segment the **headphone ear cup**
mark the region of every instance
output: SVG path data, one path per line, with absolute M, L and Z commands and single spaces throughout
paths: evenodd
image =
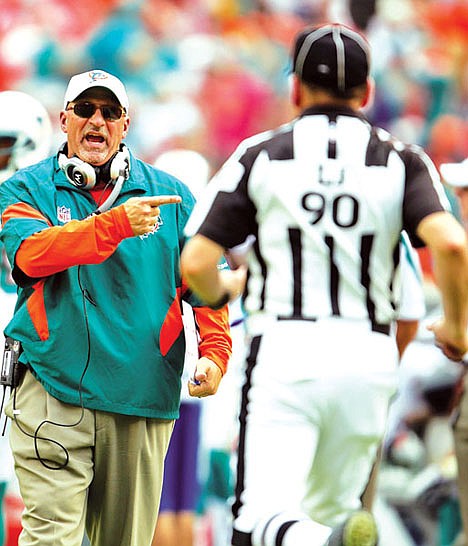
M 109 169 L 110 180 L 116 180 L 120 176 L 124 176 L 125 179 L 127 179 L 129 175 L 129 154 L 126 146 L 122 146 L 121 150 L 115 154 L 115 156 L 112 160 Z
M 67 158 L 67 156 L 59 158 L 59 163 L 61 167 L 71 184 L 81 189 L 91 189 L 95 186 L 96 180 L 96 173 L 94 167 L 76 157 Z

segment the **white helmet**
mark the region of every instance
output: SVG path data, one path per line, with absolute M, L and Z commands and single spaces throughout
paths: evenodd
M 33 164 L 47 157 L 51 151 L 52 137 L 52 127 L 49 115 L 44 106 L 36 99 L 26 93 L 18 91 L 2 91 L 0 95 L 0 166 L 0 184 L 20 169 Z M 5 156 L 9 156 L 8 161 L 4 166 L 2 160 Z M 11 138 L 10 143 L 4 141 Z

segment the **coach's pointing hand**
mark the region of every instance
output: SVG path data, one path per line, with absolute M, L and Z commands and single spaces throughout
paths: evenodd
M 124 208 L 135 236 L 143 235 L 152 231 L 157 223 L 161 205 L 181 202 L 181 197 L 177 195 L 163 195 L 159 196 L 155 196 L 135 197 L 131 198 L 122 205 Z

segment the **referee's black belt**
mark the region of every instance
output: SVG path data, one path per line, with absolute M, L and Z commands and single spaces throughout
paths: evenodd
M 299 321 L 306 321 L 317 322 L 319 319 L 316 317 L 306 317 L 302 315 L 288 315 L 290 316 L 282 315 L 278 315 L 277 318 L 278 321 L 286 321 L 290 320 Z M 370 321 L 371 329 L 372 331 L 380 333 L 387 335 L 390 335 L 391 328 L 389 324 L 378 323 L 374 321 Z

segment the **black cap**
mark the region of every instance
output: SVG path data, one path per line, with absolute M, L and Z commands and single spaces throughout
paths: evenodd
M 293 60 L 293 72 L 305 83 L 313 84 L 331 90 L 340 94 L 345 94 L 349 90 L 366 82 L 369 73 L 370 55 L 369 44 L 362 35 L 341 24 L 331 24 L 307 29 L 297 35 L 294 45 Z

